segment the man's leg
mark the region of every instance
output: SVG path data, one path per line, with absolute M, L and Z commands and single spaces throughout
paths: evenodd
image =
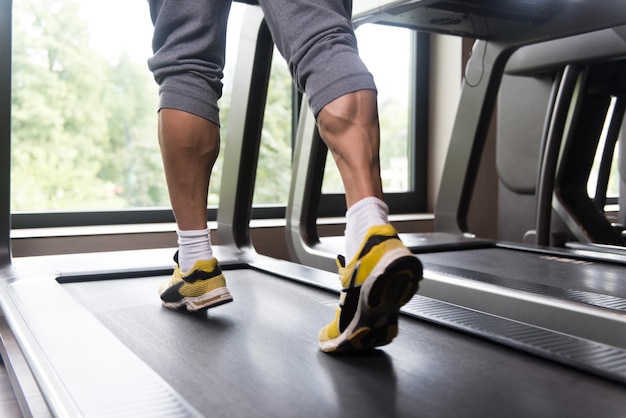
M 179 250 L 175 256 L 176 266 L 172 279 L 161 286 L 159 292 L 164 305 L 174 309 L 184 309 L 195 311 L 213 307 L 233 300 L 226 286 L 225 279 L 218 264 L 212 253 L 209 230 L 206 221 L 206 214 L 208 187 L 212 169 L 219 151 L 219 126 L 208 120 L 184 111 L 169 109 L 161 109 L 159 116 L 159 140 L 170 198 L 177 225 Z
M 362 90 L 341 96 L 323 107 L 317 118 L 320 135 L 324 140 L 336 163 L 344 184 L 347 208 L 346 243 L 346 259 L 350 260 L 354 258 L 363 239 L 371 227 L 388 224 L 388 209 L 383 200 L 383 193 L 380 174 L 379 147 L 380 143 L 376 92 L 372 90 Z
M 212 170 L 219 151 L 219 113 L 217 102 L 221 94 L 225 47 L 225 34 L 230 2 L 198 1 L 150 0 L 150 9 L 155 28 L 153 40 L 154 55 L 148 62 L 160 87 L 160 103 L 158 135 L 170 199 L 177 225 L 178 243 L 179 249 L 175 256 L 176 265 L 172 279 L 160 287 L 159 293 L 165 307 L 195 311 L 228 302 L 232 300 L 217 260 L 213 257 L 206 217 L 208 186 Z
M 206 214 L 208 187 L 212 169 L 218 155 L 220 145 L 219 128 L 216 124 L 198 116 L 183 111 L 172 109 L 162 109 L 159 113 L 159 119 L 158 136 L 170 198 L 177 225 L 180 230 L 200 230 L 206 228 Z
M 421 264 L 400 241 L 395 230 L 388 222 L 388 208 L 383 201 L 379 157 L 379 131 L 376 95 L 373 90 L 362 90 L 341 96 L 324 106 L 318 114 L 318 128 L 338 167 L 345 187 L 347 208 L 346 219 L 346 258 L 338 260 L 340 277 L 344 289 L 334 321 L 320 331 L 320 349 L 328 352 L 366 349 L 387 344 L 395 338 L 398 332 L 398 310 L 416 293 L 422 274 Z
M 380 175 L 379 148 L 380 144 L 376 92 L 371 90 L 362 90 L 341 96 L 323 107 L 319 113 L 317 119 L 319 132 L 327 145 L 337 165 L 345 187 L 347 207 L 350 207 L 363 198 L 372 197 L 383 199 L 383 193 Z
M 320 348 L 326 352 L 366 349 L 387 344 L 397 335 L 398 310 L 415 294 L 422 274 L 421 264 L 402 243 L 388 220 L 388 208 L 382 200 L 379 157 L 379 132 L 375 83 L 371 75 L 359 57 L 356 40 L 351 23 L 351 0 L 260 0 L 266 19 L 279 49 L 287 60 L 292 74 L 298 86 L 308 94 L 311 108 L 316 116 L 320 133 L 337 163 L 346 190 L 346 258 L 338 256 L 339 273 L 343 288 L 334 321 L 320 331 Z
M 279 49 L 287 61 L 292 75 L 298 87 L 307 93 L 310 105 L 317 119 L 320 133 L 337 163 L 344 184 L 349 216 L 353 207 L 358 202 L 358 213 L 368 212 L 357 218 L 366 222 L 354 222 L 352 216 L 347 217 L 347 238 L 346 259 L 351 260 L 370 226 L 387 224 L 387 208 L 383 201 L 378 152 L 379 146 L 379 133 L 375 84 L 372 76 L 358 55 L 357 43 L 350 17 L 351 0 L 259 0 L 270 30 Z

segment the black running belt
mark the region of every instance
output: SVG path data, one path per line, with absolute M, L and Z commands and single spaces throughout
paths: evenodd
M 581 303 L 597 307 L 618 311 L 622 313 L 626 312 L 626 299 L 618 297 L 579 290 L 561 288 L 556 286 L 528 282 L 471 270 L 455 267 L 445 266 L 438 264 L 424 263 L 425 269 L 431 271 L 440 273 L 446 275 L 469 279 L 475 281 L 504 287 L 516 290 L 540 295 L 553 297 L 564 300 Z
M 617 347 L 562 333 L 462 307 L 416 294 L 401 310 L 403 314 L 417 319 L 424 320 L 510 347 L 622 383 L 626 383 L 626 351 Z M 283 277 L 323 289 L 337 291 L 338 289 L 329 282 L 321 280 L 325 275 L 333 276 L 325 272 L 318 272 L 319 277 L 313 278 L 310 274 L 284 275 Z M 264 261 L 255 263 L 255 268 L 261 271 L 277 271 L 271 264 Z M 466 270 L 440 266 L 442 270 L 467 273 Z M 534 284 L 510 279 L 523 290 L 524 286 Z M 488 274 L 472 272 L 472 278 L 485 276 L 485 281 L 489 278 Z M 426 263 L 425 267 L 431 270 L 432 264 Z M 494 275 L 490 280 L 501 279 Z
M 441 325 L 495 342 L 591 373 L 622 383 L 626 383 L 626 350 L 612 346 L 510 320 L 439 301 L 426 297 L 415 295 L 408 304 L 402 308 L 402 312 L 413 317 Z

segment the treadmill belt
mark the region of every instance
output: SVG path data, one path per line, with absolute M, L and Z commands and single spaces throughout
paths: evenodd
M 319 416 L 331 417 L 456 416 L 574 416 L 615 417 L 623 412 L 624 386 L 554 363 L 435 325 L 405 317 L 400 318 L 400 336 L 390 345 L 358 356 L 330 355 L 318 352 L 317 331 L 333 318 L 336 301 L 334 294 L 249 269 L 226 270 L 229 288 L 235 301 L 201 314 L 176 312 L 162 307 L 157 294 L 158 287 L 168 276 L 66 283 L 61 286 L 77 301 L 93 313 L 96 318 L 199 411 L 207 416 L 250 417 Z

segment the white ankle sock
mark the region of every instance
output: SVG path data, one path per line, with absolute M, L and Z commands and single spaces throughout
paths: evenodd
M 213 256 L 211 244 L 209 228 L 202 230 L 184 230 L 186 231 L 177 230 L 179 250 L 178 257 L 178 261 L 181 272 L 188 272 L 193 266 L 196 261 L 201 260 L 210 260 Z
M 346 213 L 346 228 L 345 232 L 346 250 L 346 263 L 350 262 L 356 254 L 367 232 L 371 227 L 380 225 L 389 224 L 388 215 L 388 206 L 381 200 L 375 197 L 368 197 L 359 201 L 349 208 Z

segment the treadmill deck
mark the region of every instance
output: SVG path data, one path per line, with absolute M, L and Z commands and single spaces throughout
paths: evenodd
M 249 269 L 226 270 L 228 285 L 236 301 L 201 314 L 190 314 L 169 310 L 161 306 L 156 290 L 167 276 L 68 283 L 61 285 L 76 301 L 85 307 L 124 344 L 177 391 L 196 409 L 207 416 L 460 416 L 591 416 L 616 416 L 623 411 L 623 398 L 626 394 L 623 386 L 507 348 L 421 321 L 402 317 L 400 323 L 400 335 L 391 345 L 355 357 L 320 353 L 317 347 L 317 331 L 334 316 L 336 298 L 334 294 Z

